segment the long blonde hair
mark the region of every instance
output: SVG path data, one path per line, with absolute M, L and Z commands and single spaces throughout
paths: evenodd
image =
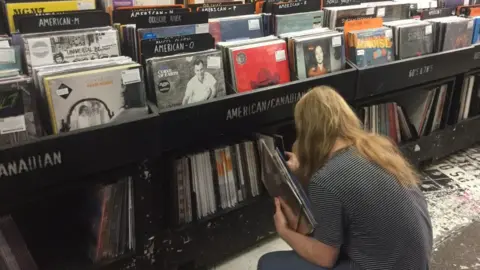
M 371 133 L 363 130 L 361 122 L 354 112 L 342 97 L 332 88 L 328 86 L 320 86 L 314 88 L 302 97 L 296 105 L 294 114 L 297 136 L 293 149 L 299 160 L 301 177 L 307 179 L 325 164 L 338 138 L 342 138 L 347 144 L 355 146 L 360 155 L 374 162 L 396 177 L 399 183 L 404 186 L 416 186 L 419 178 L 412 166 L 402 155 L 397 147 L 386 137 Z

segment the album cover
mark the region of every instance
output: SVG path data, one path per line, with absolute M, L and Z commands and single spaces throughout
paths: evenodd
M 473 33 L 473 20 L 469 19 L 463 19 L 465 20 L 453 21 L 449 22 L 446 24 L 444 40 L 443 47 L 443 51 L 453 50 L 469 46 L 471 45 Z
M 41 130 L 39 120 L 37 119 L 38 113 L 36 106 L 32 81 L 29 77 L 21 76 L 17 76 L 10 78 L 5 78 L 0 80 L 0 98 L 2 106 L 0 109 L 0 146 L 12 146 L 32 139 L 40 136 Z
M 195 24 L 185 25 L 169 26 L 153 28 L 146 28 L 138 29 L 139 40 L 151 39 L 163 37 L 177 36 L 186 35 L 200 34 L 205 33 L 209 33 L 209 24 L 207 23 L 205 24 Z
M 112 122 L 121 122 L 135 119 L 148 113 L 145 97 L 145 91 L 142 79 L 142 67 L 138 64 L 129 64 L 107 68 L 45 77 L 44 82 L 47 95 L 53 133 L 56 134 L 84 128 L 91 127 Z
M 204 51 L 204 52 L 176 55 L 171 57 L 151 58 L 147 60 L 148 73 L 150 85 L 150 89 L 154 89 L 157 105 L 160 109 L 164 109 L 209 100 L 226 95 L 223 67 L 220 51 Z
M 384 22 L 396 21 L 410 18 L 410 3 L 387 2 L 384 1 L 380 2 L 372 2 L 360 3 L 362 5 L 370 7 L 375 7 L 376 13 L 376 17 L 382 18 Z
M 302 38 L 296 40 L 295 48 L 295 52 L 297 72 L 297 79 L 303 79 L 322 75 L 341 70 L 345 64 L 343 41 L 343 33 L 337 33 L 339 34 Z
M 261 15 L 248 15 L 246 16 L 241 16 L 212 19 L 209 20 L 209 29 L 210 33 L 214 37 L 216 42 L 227 41 L 239 39 L 246 39 L 262 37 L 264 36 L 264 31 L 263 26 L 264 26 Z
M 426 25 L 424 24 L 412 24 L 399 27 L 398 31 L 399 41 L 395 43 L 398 44 L 398 59 L 404 59 L 423 55 L 432 53 L 434 48 L 433 27 L 431 24 Z
M 288 61 L 286 44 L 283 39 L 274 41 L 231 48 L 229 57 L 234 70 L 232 79 L 234 89 L 238 92 L 244 92 L 273 85 L 285 83 L 290 81 L 290 74 Z
M 16 32 L 16 27 L 14 21 L 14 15 L 33 14 L 39 14 L 57 12 L 67 11 L 88 10 L 92 10 L 96 9 L 96 4 L 95 0 L 66 0 L 64 1 L 50 1 L 28 2 L 10 2 L 6 3 L 6 9 L 7 17 L 10 33 Z
M 276 35 L 284 34 L 285 33 L 294 32 L 312 29 L 314 28 L 318 28 L 322 27 L 324 18 L 324 12 L 320 10 L 321 11 L 314 11 L 310 12 L 300 13 L 281 15 L 275 15 L 275 24 L 274 29 Z
M 350 50 L 349 55 L 349 59 L 354 62 L 357 66 L 362 67 L 371 66 L 386 63 L 394 60 L 392 30 L 386 27 L 371 29 L 354 31 L 350 32 L 349 43 Z
M 343 27 L 346 21 L 352 20 L 356 20 L 368 18 L 372 18 L 376 17 L 375 11 L 375 7 L 371 7 L 359 5 L 354 5 L 352 6 L 346 6 L 326 8 L 324 9 L 326 13 L 326 19 L 327 25 L 331 29 L 335 29 L 338 27 Z
M 24 36 L 25 52 L 28 67 L 75 62 L 113 57 L 120 55 L 118 35 L 116 30 L 109 28 L 104 30 L 98 31 L 92 30 L 88 32 L 72 32 L 53 35 L 49 32 L 48 36 L 44 34 L 40 35 L 35 35 L 31 37 L 27 35 Z

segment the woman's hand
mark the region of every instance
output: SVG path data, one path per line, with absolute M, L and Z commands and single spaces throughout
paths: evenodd
M 282 212 L 284 215 L 287 221 L 289 228 L 293 230 L 297 230 L 297 229 L 299 218 L 288 204 L 282 198 L 278 197 L 275 199 L 279 200 L 281 206 Z
M 294 173 L 296 173 L 298 170 L 300 165 L 297 157 L 294 153 L 290 152 L 285 152 L 285 153 L 288 158 L 287 162 L 286 163 L 289 168 L 290 171 Z
M 274 217 L 274 221 L 277 232 L 280 236 L 281 237 L 283 237 L 284 232 L 285 232 L 290 229 L 289 228 L 287 219 L 282 210 L 281 202 L 279 198 L 275 198 L 275 202 L 276 210 Z

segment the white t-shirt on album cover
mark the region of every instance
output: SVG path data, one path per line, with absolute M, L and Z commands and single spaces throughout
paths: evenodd
M 210 97 L 212 97 L 212 92 L 215 92 L 215 88 L 216 80 L 209 72 L 205 72 L 203 82 L 200 82 L 197 76 L 195 76 L 187 83 L 185 96 L 191 96 L 187 103 L 192 103 L 206 100 Z

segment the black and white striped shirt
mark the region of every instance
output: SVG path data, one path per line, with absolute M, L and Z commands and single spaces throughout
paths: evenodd
M 313 175 L 308 188 L 314 214 L 318 224 L 313 235 L 318 240 L 327 245 L 341 248 L 340 259 L 350 261 L 351 269 L 374 270 L 426 270 L 432 249 L 432 230 L 426 202 L 420 190 L 416 188 L 405 188 L 398 183 L 394 176 L 381 167 L 361 156 L 354 147 L 349 147 L 335 153 L 320 170 Z

